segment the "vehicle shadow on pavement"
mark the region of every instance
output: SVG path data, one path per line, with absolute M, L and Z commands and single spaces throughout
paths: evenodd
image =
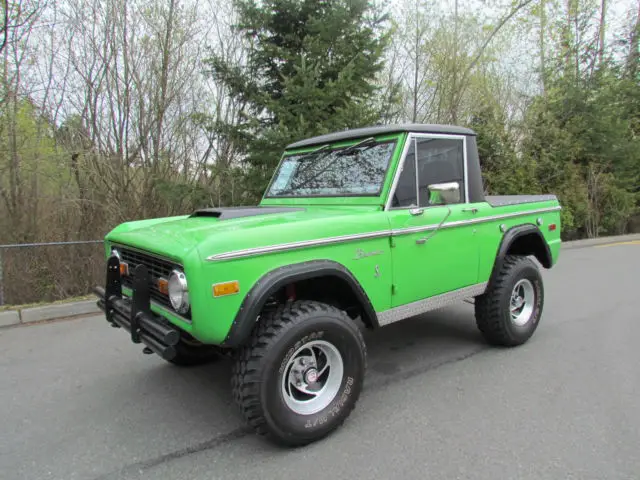
M 400 379 L 416 369 L 425 370 L 474 353 L 486 346 L 476 328 L 472 310 L 469 305 L 462 304 L 408 319 L 375 331 L 363 331 L 368 350 L 368 367 L 365 388 L 375 388 L 378 383 L 387 383 L 395 378 Z M 237 427 L 244 424 L 239 411 L 234 404 L 230 391 L 231 359 L 222 358 L 214 363 L 197 367 L 183 368 L 158 362 L 157 366 L 150 367 L 141 380 L 144 389 L 137 388 L 130 392 L 120 392 L 124 397 L 138 396 L 148 404 L 152 403 L 161 411 L 187 410 L 195 424 L 209 423 L 208 429 L 217 429 L 218 424 L 223 423 L 227 428 L 232 424 Z M 172 386 L 168 392 L 167 385 Z M 166 421 L 172 421 L 170 416 Z
M 375 388 L 382 377 L 403 377 L 405 373 L 418 369 L 427 370 L 433 367 L 470 354 L 487 347 L 476 325 L 471 305 L 462 304 L 431 312 L 390 325 L 376 331 L 365 331 L 369 363 L 365 385 Z
M 114 369 L 122 371 L 128 366 L 130 370 L 128 375 L 112 375 L 100 382 L 101 388 L 89 389 L 86 397 L 76 398 L 76 409 L 91 409 L 94 421 L 109 432 L 109 438 L 100 437 L 123 463 L 118 469 L 108 468 L 101 479 L 136 477 L 138 473 L 152 470 L 159 465 L 202 452 L 214 450 L 238 441 L 247 442 L 254 454 L 269 455 L 287 455 L 291 453 L 254 436 L 243 420 L 240 411 L 234 404 L 230 390 L 231 359 L 226 358 L 200 367 L 182 368 L 171 365 L 154 356 L 142 356 L 137 352 L 129 352 L 122 358 L 114 349 Z M 439 366 L 467 358 L 487 348 L 475 326 L 472 307 L 465 303 L 403 321 L 378 330 L 364 332 L 368 350 L 368 369 L 362 398 L 376 391 L 431 371 L 435 376 Z M 352 420 L 357 422 L 359 415 L 357 411 Z M 375 411 L 369 411 L 367 415 L 375 415 Z M 148 439 L 156 439 L 149 446 Z M 101 395 L 107 389 L 109 396 Z

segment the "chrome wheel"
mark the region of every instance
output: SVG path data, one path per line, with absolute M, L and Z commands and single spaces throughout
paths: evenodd
M 532 316 L 535 302 L 535 292 L 534 287 L 531 281 L 527 279 L 522 279 L 516 283 L 512 291 L 510 301 L 510 311 L 512 322 L 518 326 L 523 326 L 529 321 Z
M 282 383 L 282 392 L 285 403 L 294 412 L 301 415 L 309 415 L 319 412 L 328 406 L 336 396 L 342 383 L 344 368 L 342 357 L 337 348 L 332 344 L 322 340 L 316 340 L 307 343 L 298 349 L 291 357 L 283 374 Z

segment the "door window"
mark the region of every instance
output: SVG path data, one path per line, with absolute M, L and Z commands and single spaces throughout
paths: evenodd
M 460 203 L 464 201 L 464 143 L 462 139 L 418 137 L 410 139 L 411 144 L 404 161 L 403 167 L 392 201 L 392 208 L 410 208 L 418 206 L 425 207 L 441 204 L 429 190 L 428 185 L 448 183 L 458 183 L 459 195 L 457 199 L 449 199 L 448 203 Z M 418 153 L 416 160 L 416 144 Z
M 407 153 L 402 166 L 402 170 L 396 187 L 392 201 L 392 207 L 405 207 L 410 208 L 417 207 L 417 193 L 416 170 L 414 142 L 411 138 L 411 145 Z

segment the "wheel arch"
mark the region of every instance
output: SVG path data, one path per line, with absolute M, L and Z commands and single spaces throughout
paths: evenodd
M 288 286 L 295 285 L 303 287 L 302 292 L 309 292 L 320 283 L 330 279 L 333 283 L 327 294 L 337 291 L 343 292 L 346 300 L 356 301 L 360 312 L 362 320 L 368 328 L 374 328 L 378 326 L 377 315 L 366 293 L 354 275 L 343 265 L 337 262 L 329 260 L 315 260 L 279 267 L 265 274 L 254 284 L 245 297 L 227 335 L 222 345 L 226 347 L 236 347 L 242 345 L 249 337 L 258 316 L 270 298 L 279 293 L 284 292 Z M 314 299 L 305 296 L 301 298 Z
M 548 269 L 552 267 L 553 263 L 551 252 L 549 246 L 541 232 L 537 226 L 533 224 L 521 224 L 513 227 L 506 231 L 501 240 L 491 274 L 489 283 L 492 283 L 500 270 L 507 255 L 533 255 L 540 263 L 544 268 Z

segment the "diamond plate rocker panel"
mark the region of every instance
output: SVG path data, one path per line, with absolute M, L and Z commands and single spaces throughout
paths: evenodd
M 378 322 L 380 326 L 386 325 L 401 320 L 444 307 L 462 300 L 469 297 L 474 297 L 484 293 L 488 282 L 484 282 L 479 284 L 473 285 L 418 301 L 389 309 L 378 314 Z

